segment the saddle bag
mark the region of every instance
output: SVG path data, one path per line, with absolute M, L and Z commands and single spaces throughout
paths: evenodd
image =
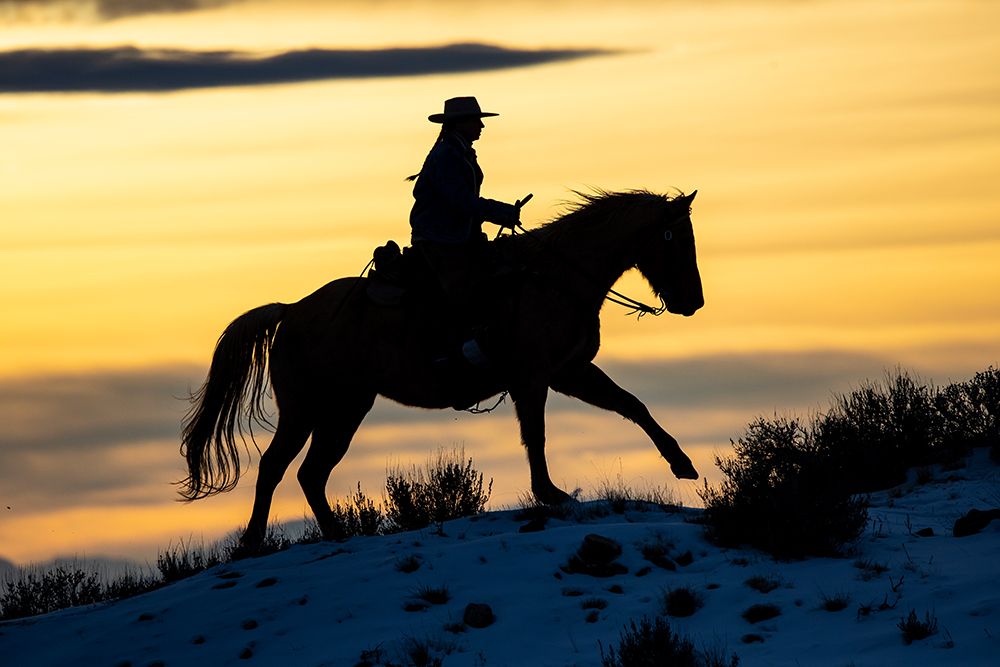
M 373 253 L 373 269 L 369 274 L 370 279 L 374 273 L 377 278 L 390 283 L 397 283 L 401 281 L 402 261 L 402 252 L 398 244 L 394 240 L 390 240 L 384 245 L 377 247 Z

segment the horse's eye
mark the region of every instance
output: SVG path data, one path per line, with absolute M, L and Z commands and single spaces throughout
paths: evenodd
M 672 239 L 672 231 L 667 229 L 664 233 L 664 240 L 667 241 L 671 241 Z

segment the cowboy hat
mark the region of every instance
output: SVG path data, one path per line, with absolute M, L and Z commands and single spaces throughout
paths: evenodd
M 432 122 L 441 123 L 472 118 L 480 118 L 496 116 L 500 114 L 482 111 L 475 97 L 458 97 L 445 100 L 443 113 L 432 114 L 427 118 Z

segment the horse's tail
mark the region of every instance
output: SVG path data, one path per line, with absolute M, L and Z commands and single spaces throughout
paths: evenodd
M 267 359 L 272 340 L 287 308 L 287 304 L 273 303 L 246 312 L 231 323 L 218 339 L 206 383 L 190 398 L 194 404 L 184 420 L 181 451 L 187 462 L 189 476 L 179 483 L 182 499 L 190 501 L 232 490 L 238 483 L 241 473 L 240 451 L 236 443 L 237 433 L 246 447 L 243 424 L 247 423 L 253 441 L 252 424 L 271 425 L 261 403 L 267 383 Z

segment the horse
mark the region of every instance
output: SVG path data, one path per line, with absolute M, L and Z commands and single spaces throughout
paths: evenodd
M 313 437 L 297 477 L 325 540 L 339 539 L 342 532 L 324 492 L 329 478 L 378 395 L 408 406 L 442 409 L 476 404 L 506 391 L 512 399 L 530 471 L 530 488 L 536 500 L 548 506 L 573 500 L 551 481 L 546 461 L 544 411 L 549 389 L 616 413 L 638 425 L 653 442 L 678 479 L 698 479 L 698 473 L 674 437 L 663 429 L 639 399 L 620 387 L 593 363 L 600 345 L 599 312 L 614 284 L 628 269 L 637 268 L 661 302 L 661 309 L 687 317 L 704 305 L 690 207 L 697 192 L 668 196 L 645 190 L 585 193 L 563 214 L 536 228 L 496 239 L 489 244 L 519 267 L 515 276 L 502 279 L 500 297 L 489 303 L 503 332 L 490 352 L 497 358 L 489 367 L 442 373 L 425 345 L 429 317 L 424 310 L 375 304 L 363 289 L 369 277 L 347 277 L 332 281 L 296 303 L 273 303 L 254 308 L 235 319 L 218 338 L 205 384 L 191 396 L 192 407 L 184 420 L 181 449 L 189 475 L 179 483 L 182 500 L 191 501 L 234 489 L 242 473 L 237 436 L 247 448 L 244 425 L 270 424 L 262 402 L 269 381 L 278 415 L 273 437 L 260 459 L 252 513 L 240 540 L 241 547 L 253 553 L 264 540 L 273 494 L 292 461 Z

